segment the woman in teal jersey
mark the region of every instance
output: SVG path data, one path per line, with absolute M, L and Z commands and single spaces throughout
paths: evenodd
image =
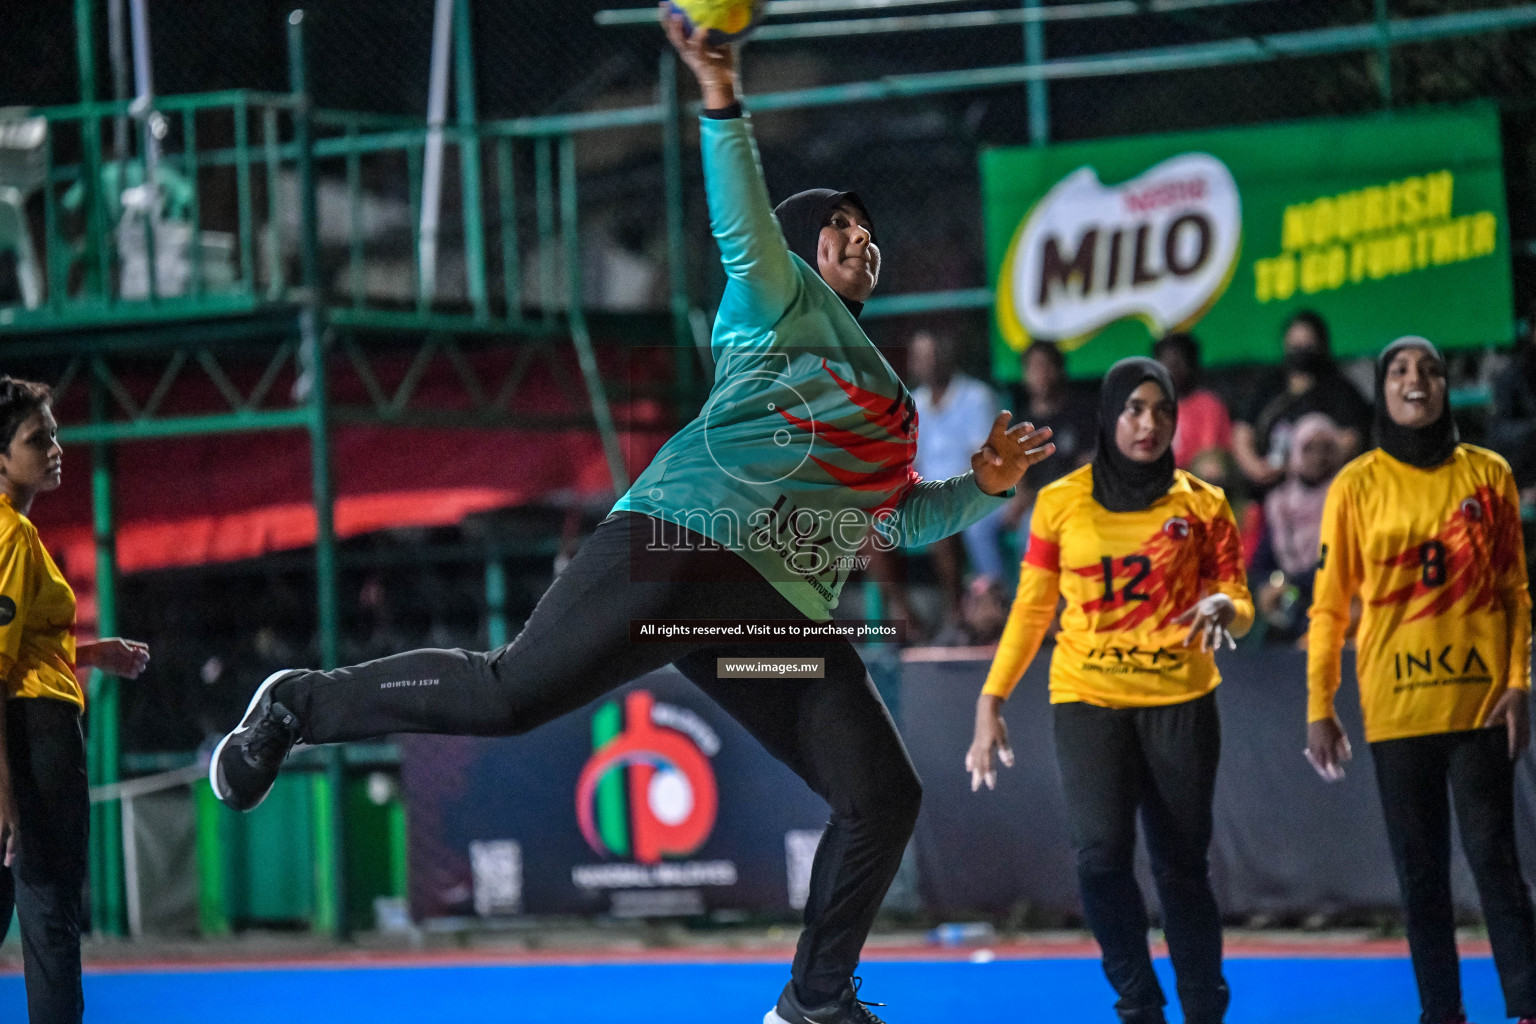
M 540 601 L 518 638 L 495 652 L 415 651 L 329 672 L 291 670 L 275 673 L 259 687 L 243 719 L 216 749 L 209 777 L 221 800 L 245 811 L 263 800 L 294 742 L 331 743 L 402 732 L 503 736 L 525 732 L 652 670 L 673 663 L 828 802 L 833 812 L 816 854 L 802 933 L 789 981 L 765 1020 L 770 1024 L 869 1024 L 878 1020 L 858 996 L 854 974 L 865 937 L 902 856 L 917 815 L 922 790 L 900 738 L 854 647 L 843 639 L 802 643 L 702 640 L 631 641 L 631 624 L 647 619 L 830 621 L 850 562 L 873 528 L 880 544 L 924 543 L 962 529 L 1001 504 L 1027 468 L 1052 453 L 1048 428 L 1009 427 L 1002 412 L 968 474 L 945 481 L 922 481 L 911 470 L 918 426 L 909 392 L 857 323 L 857 313 L 879 279 L 880 257 L 872 219 L 857 194 L 824 190 L 801 193 L 773 210 L 747 119 L 738 104 L 735 56 L 667 20 L 668 34 L 704 90 L 701 141 L 712 226 L 728 279 L 712 337 L 716 376 L 706 409 L 667 443 Z M 822 679 L 718 679 L 717 658 L 820 658 Z

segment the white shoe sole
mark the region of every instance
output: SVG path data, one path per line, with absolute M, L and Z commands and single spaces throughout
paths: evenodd
M 209 772 L 209 782 L 215 796 L 222 802 L 227 802 L 228 794 L 220 784 L 219 767 L 222 752 L 231 739 L 240 731 L 267 691 L 289 673 L 296 670 L 284 669 L 272 673 L 260 684 L 236 727 L 224 736 L 214 750 L 210 761 Z M 264 794 L 249 810 L 253 810 L 262 803 L 268 794 Z
M 763 1020 L 763 1024 L 791 1024 L 778 1015 L 775 1008 L 768 1011 Z

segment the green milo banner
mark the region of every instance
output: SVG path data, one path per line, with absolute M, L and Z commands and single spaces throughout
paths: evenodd
M 1339 356 L 1372 355 L 1396 336 L 1419 333 L 1448 348 L 1504 343 L 1513 331 L 1510 256 L 1497 109 L 1489 103 L 1456 108 L 1043 147 L 1016 147 L 984 151 L 981 169 L 989 274 L 994 286 L 994 369 L 999 380 L 1019 379 L 1019 353 L 1036 339 L 1060 342 L 1075 376 L 1098 375 L 1120 357 L 1149 353 L 1151 340 L 1178 329 L 1196 332 L 1209 365 L 1277 361 L 1282 322 L 1293 310 L 1312 307 L 1329 320 Z

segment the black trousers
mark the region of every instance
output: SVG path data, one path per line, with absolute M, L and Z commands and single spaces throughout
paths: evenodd
M 1137 814 L 1142 821 L 1181 1004 L 1188 1024 L 1220 1024 L 1230 998 L 1222 972 L 1222 929 L 1219 911 L 1209 883 L 1208 854 L 1213 824 L 1212 804 L 1220 749 L 1220 728 L 1214 692 L 1186 703 L 1156 708 L 1110 709 L 1077 702 L 1054 705 L 1055 740 L 1086 920 L 1102 950 L 1104 971 L 1119 997 L 1116 1009 L 1127 1022 L 1161 1022 L 1166 999 L 1154 971 L 1147 938 L 1150 922 L 1134 870 Z
M 906 749 L 858 654 L 848 642 L 707 644 L 698 642 L 635 642 L 630 636 L 632 619 L 808 619 L 739 557 L 692 534 L 696 550 L 649 555 L 642 550 L 657 521 L 637 514 L 621 514 L 602 523 L 540 601 L 515 641 L 497 651 L 420 650 L 330 672 L 306 672 L 276 686 L 273 696 L 298 714 L 306 743 L 332 743 L 401 732 L 494 736 L 520 734 L 577 709 L 639 675 L 672 663 L 829 803 L 833 814 L 814 858 L 810 893 L 792 975 L 802 998 L 816 1003 L 839 993 L 855 970 L 865 938 L 901 859 L 918 812 L 922 789 Z M 825 679 L 717 679 L 717 657 L 824 658 Z
M 1475 881 L 1509 1017 L 1536 1016 L 1536 921 L 1518 861 L 1513 813 L 1514 767 L 1508 756 L 1507 735 L 1504 729 L 1478 729 L 1377 742 L 1371 745 L 1391 849 L 1406 912 L 1407 931 L 1425 1024 L 1460 1020 L 1462 1002 L 1450 874 L 1452 796 L 1464 849 Z
M 82 895 L 88 858 L 89 797 L 84 744 L 78 711 L 73 704 L 46 698 L 10 699 L 6 705 L 8 757 L 18 817 L 19 851 L 12 868 L 0 867 L 0 942 L 5 936 L 15 910 L 19 917 L 30 1024 L 81 1024 L 84 1006 L 81 976 Z

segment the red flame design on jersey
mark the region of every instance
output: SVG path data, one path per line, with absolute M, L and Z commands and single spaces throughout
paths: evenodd
M 1416 579 L 1370 602 L 1374 606 L 1397 605 L 1408 606 L 1427 598 L 1403 622 L 1408 623 L 1445 613 L 1470 594 L 1471 598 L 1460 614 L 1467 614 L 1495 607 L 1499 599 L 1497 585 L 1499 577 L 1512 565 L 1523 542 L 1518 509 L 1490 486 L 1479 487 L 1474 496 L 1458 504 L 1439 531 L 1425 542 L 1410 544 L 1406 550 L 1380 563 L 1386 567 L 1415 570 Z M 1425 582 L 1429 576 L 1424 567 L 1426 546 L 1433 541 L 1442 546 L 1444 555 L 1437 582 Z
M 874 470 L 851 470 L 842 468 L 812 454 L 810 458 L 837 481 L 853 490 L 883 494 L 884 498 L 872 512 L 894 508 L 919 479 L 912 467 L 918 427 L 916 410 L 911 398 L 905 393 L 893 399 L 862 388 L 838 376 L 823 359 L 822 367 L 854 404 L 861 408 L 864 420 L 883 432 L 883 436 L 870 436 L 820 421 L 801 418 L 782 408 L 777 411 L 792 425 L 830 443 L 860 461 L 875 466 Z
M 1113 599 L 1103 596 L 1084 603 L 1083 611 L 1095 619 L 1094 631 L 1099 633 L 1134 629 L 1157 617 L 1154 629 L 1163 630 L 1204 596 L 1203 581 L 1236 582 L 1244 579 L 1240 543 L 1234 523 L 1223 517 L 1210 522 L 1176 516 L 1160 527 L 1134 555 L 1112 558 Z M 1081 577 L 1103 583 L 1104 562 L 1070 570 Z

